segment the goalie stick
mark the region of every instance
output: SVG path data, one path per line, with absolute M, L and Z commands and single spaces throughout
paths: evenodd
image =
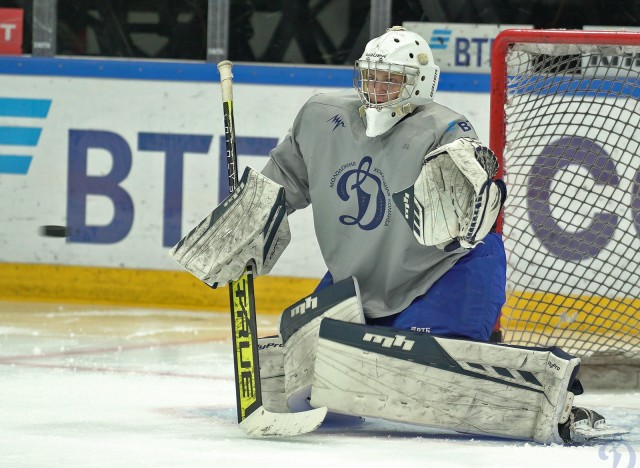
M 252 436 L 291 436 L 301 434 L 315 430 L 325 418 L 327 411 L 325 407 L 297 413 L 271 413 L 263 407 L 260 383 L 256 315 L 253 285 L 253 269 L 250 262 L 241 277 L 229 284 L 236 395 L 238 424 L 245 433 Z M 224 119 L 227 168 L 230 194 L 234 192 L 238 184 L 237 159 L 233 107 L 232 78 L 232 62 L 225 60 L 218 64 L 221 82 Z

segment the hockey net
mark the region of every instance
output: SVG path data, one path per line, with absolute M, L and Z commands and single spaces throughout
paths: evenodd
M 585 31 L 512 30 L 501 33 L 495 40 L 492 61 L 491 118 L 491 146 L 501 159 L 501 172 L 509 190 L 501 226 L 504 236 L 508 262 L 507 297 L 501 320 L 504 342 L 527 346 L 558 346 L 590 363 L 640 364 L 640 33 Z

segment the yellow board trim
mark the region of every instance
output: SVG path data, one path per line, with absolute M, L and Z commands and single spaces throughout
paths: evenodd
M 512 292 L 508 297 L 507 302 L 502 311 L 501 325 L 503 329 L 549 334 L 559 330 L 575 331 L 593 335 L 604 335 L 614 333 L 637 335 L 640 328 L 640 298 L 609 298 L 598 296 L 567 296 L 549 293 L 540 293 Z
M 172 271 L 34 264 L 0 263 L 0 300 L 100 304 L 178 309 L 191 309 L 217 311 L 230 311 L 228 286 L 213 290 L 189 273 L 180 271 Z M 279 314 L 287 307 L 312 292 L 320 279 L 264 276 L 254 279 L 257 314 Z

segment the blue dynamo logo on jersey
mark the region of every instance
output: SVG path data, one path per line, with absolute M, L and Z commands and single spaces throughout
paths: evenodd
M 45 99 L 33 99 L 0 97 L 0 174 L 17 174 L 24 175 L 28 172 L 32 158 L 31 152 L 38 144 L 43 127 L 26 126 L 4 125 L 5 118 L 18 119 L 46 119 L 52 101 Z M 9 152 L 4 147 L 12 147 Z M 15 146 L 18 150 L 13 149 Z
M 384 219 L 387 204 L 382 182 L 380 178 L 370 172 L 372 163 L 372 158 L 366 155 L 360 162 L 357 169 L 348 170 L 343 173 L 337 183 L 337 194 L 344 202 L 350 199 L 349 191 L 355 192 L 355 199 L 357 202 L 358 208 L 356 216 L 346 215 L 339 216 L 339 221 L 345 225 L 356 225 L 364 230 L 372 230 L 379 226 Z M 370 214 L 370 205 L 373 199 L 375 199 L 375 205 L 373 214 Z M 375 193 L 369 193 L 367 189 L 375 188 Z
M 453 31 L 442 29 L 435 29 L 432 31 L 432 35 L 429 41 L 429 47 L 432 49 L 442 49 L 440 50 L 446 49 L 450 40 Z

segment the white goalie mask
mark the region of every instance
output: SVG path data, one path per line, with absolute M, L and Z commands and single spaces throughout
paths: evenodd
M 373 137 L 385 133 L 406 115 L 412 112 L 416 106 L 432 102 L 437 88 L 439 77 L 439 67 L 435 65 L 432 52 L 426 40 L 416 33 L 405 30 L 403 27 L 396 26 L 391 28 L 384 34 L 370 41 L 367 45 L 361 57 L 354 64 L 354 85 L 363 104 L 366 123 L 366 136 Z

